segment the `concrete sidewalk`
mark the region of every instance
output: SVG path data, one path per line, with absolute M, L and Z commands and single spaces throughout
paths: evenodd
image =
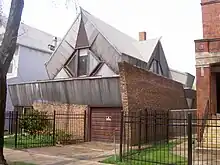
M 78 159 L 62 157 L 63 156 L 55 156 L 40 154 L 35 153 L 31 152 L 27 152 L 18 150 L 14 150 L 5 148 L 4 151 L 4 155 L 5 153 L 6 160 L 13 162 L 21 162 L 32 163 L 38 165 L 107 165 L 105 164 L 92 161 L 78 160 Z

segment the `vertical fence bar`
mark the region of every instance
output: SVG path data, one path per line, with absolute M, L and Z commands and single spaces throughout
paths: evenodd
M 149 142 L 148 141 L 148 112 L 146 108 L 145 113 L 145 130 L 146 132 L 145 143 Z
M 123 140 L 123 135 L 124 121 L 124 112 L 122 109 L 121 113 L 121 117 L 120 130 L 120 142 L 119 157 L 121 163 L 122 161 L 122 154 L 123 150 L 122 152 Z
M 18 141 L 17 143 L 18 131 L 18 111 L 15 111 L 15 148 L 17 148 L 17 145 Z M 13 114 L 13 116 L 14 116 L 14 115 Z
M 86 123 L 87 119 L 86 121 L 87 117 L 87 114 L 85 110 L 84 113 L 84 142 L 85 142 L 87 138 L 86 137 L 86 132 L 87 132 L 86 130 L 87 126 L 86 128 L 87 122 Z
M 167 131 L 167 143 L 169 143 L 169 113 L 171 112 L 167 111 L 167 121 L 166 119 L 167 128 L 166 133 Z
M 141 146 L 141 126 L 142 122 L 141 124 L 142 120 L 141 116 L 142 114 L 140 110 L 139 115 L 139 131 L 138 144 L 138 148 L 140 152 Z
M 56 111 L 54 111 L 53 118 L 53 146 L 57 145 L 56 144 L 56 141 L 55 143 L 56 140 L 55 141 L 56 132 L 56 125 L 55 127 L 56 121 Z
M 192 115 L 190 112 L 188 115 L 188 124 L 187 128 L 188 138 L 188 165 L 192 165 Z

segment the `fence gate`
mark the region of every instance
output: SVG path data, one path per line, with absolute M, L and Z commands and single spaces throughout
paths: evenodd
M 220 124 L 220 120 L 216 118 L 212 117 L 204 119 L 196 119 L 196 117 L 190 113 L 186 115 L 179 115 L 166 111 L 142 111 L 140 112 L 125 114 L 124 113 L 121 122 L 120 151 L 120 160 L 125 162 L 128 164 L 158 165 L 162 164 L 167 165 L 216 165 L 220 164 L 220 136 Z M 201 129 L 203 133 L 201 137 Z M 201 123 L 206 123 L 205 125 Z

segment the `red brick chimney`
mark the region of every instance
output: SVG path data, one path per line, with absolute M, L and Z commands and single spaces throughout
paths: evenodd
M 147 39 L 146 36 L 147 38 L 146 33 L 147 32 L 139 32 L 139 41 L 143 41 Z

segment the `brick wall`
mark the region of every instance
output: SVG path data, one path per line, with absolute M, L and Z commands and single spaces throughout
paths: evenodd
M 203 68 L 196 68 L 196 78 L 197 96 L 197 105 L 198 115 L 200 116 L 202 115 L 204 110 L 205 110 L 206 103 L 210 98 L 210 80 L 211 76 L 210 67 L 205 67 Z
M 219 38 L 220 36 L 220 16 L 219 18 L 220 12 L 220 5 L 219 0 L 209 1 L 211 0 L 202 0 L 202 12 L 203 30 L 203 38 Z
M 152 108 L 164 110 L 175 109 L 187 108 L 187 102 L 185 96 L 184 90 L 182 84 L 167 78 L 157 75 L 153 73 L 133 66 L 127 63 L 123 62 L 124 63 L 119 63 L 120 77 L 122 98 L 123 108 L 125 103 L 125 109 L 129 111 L 134 111 L 143 110 L 146 108 L 152 109 Z
M 184 92 L 183 85 L 179 83 L 161 76 L 157 75 L 153 73 L 133 66 L 125 62 L 119 63 L 120 81 L 120 87 L 122 99 L 123 110 L 131 115 L 135 112 L 146 109 L 151 110 L 156 110 L 160 111 L 162 110 L 179 109 L 183 109 L 188 107 Z M 138 143 L 139 139 L 139 134 L 137 129 L 139 125 L 135 124 L 127 124 L 125 130 L 127 136 L 131 137 L 129 143 L 134 145 Z M 150 138 L 152 133 L 150 129 L 145 129 L 152 126 L 149 126 L 146 125 L 141 127 L 141 138 L 142 142 L 145 140 Z M 161 125 L 160 127 L 155 133 L 160 136 L 162 136 L 161 133 Z M 147 130 L 147 133 L 144 132 Z M 146 139 L 146 135 L 148 136 Z
M 84 116 L 86 109 L 87 111 L 87 106 L 85 105 L 77 105 L 69 104 L 51 103 L 47 103 L 35 102 L 33 105 L 34 109 L 41 111 L 44 111 L 51 115 L 56 111 L 55 121 L 56 128 L 56 132 L 59 133 L 64 132 L 71 135 L 73 140 L 79 140 L 84 138 Z

